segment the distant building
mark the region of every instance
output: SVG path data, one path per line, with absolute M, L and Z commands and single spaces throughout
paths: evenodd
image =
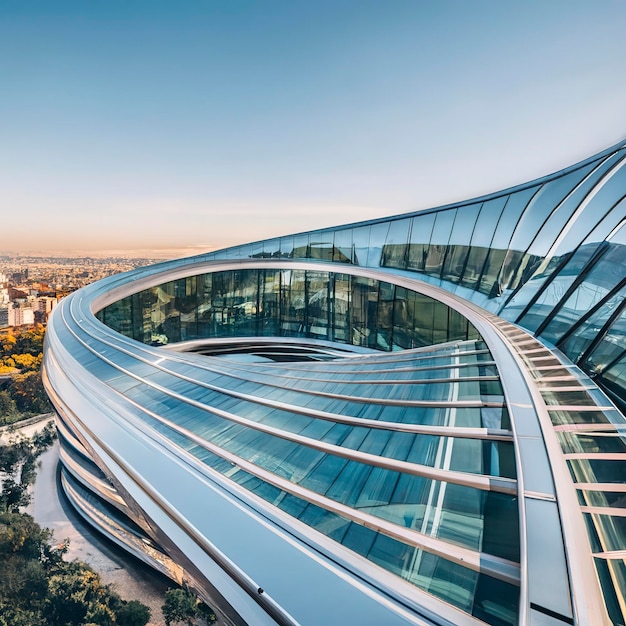
M 58 302 L 57 297 L 43 296 L 39 296 L 36 301 L 36 309 L 47 317 L 51 312 Z
M 5 328 L 9 326 L 9 308 L 6 306 L 0 306 L 0 328 Z
M 23 303 L 14 302 L 8 309 L 8 326 L 15 326 L 32 325 L 35 321 L 33 308 Z
M 19 289 L 10 285 L 8 288 L 9 297 L 10 301 L 22 300 L 26 300 L 29 294 L 27 288 Z

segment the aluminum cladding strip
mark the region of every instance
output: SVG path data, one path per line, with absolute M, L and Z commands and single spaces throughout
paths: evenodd
M 471 474 L 452 470 L 444 470 L 379 456 L 354 450 L 323 442 L 268 426 L 194 400 L 187 398 L 160 385 L 148 381 L 118 365 L 100 354 L 93 348 L 78 338 L 72 330 L 68 328 L 85 348 L 119 371 L 168 396 L 217 416 L 261 432 L 324 452 L 370 465 L 401 472 L 453 483 L 484 490 L 512 494 L 517 494 L 516 480 L 512 479 Z
M 519 585 L 519 565 L 505 559 L 452 544 L 411 530 L 388 521 L 383 518 L 367 514 L 298 485 L 225 450 L 190 431 L 143 407 L 119 393 L 121 400 L 133 405 L 142 412 L 188 438 L 207 450 L 266 482 L 290 494 L 333 512 L 354 522 L 408 544 L 474 570 L 482 572 L 509 583 Z M 191 454 L 176 444 L 169 442 L 170 447 L 177 450 L 177 454 L 188 463 L 197 466 L 197 470 L 207 473 L 210 469 Z
M 334 422 L 379 429 L 413 433 L 480 439 L 511 441 L 513 437 L 511 431 L 503 429 L 437 426 L 431 426 L 398 422 L 389 422 L 364 418 L 360 418 L 333 413 L 284 402 L 272 400 L 219 386 L 214 385 L 174 371 L 157 362 L 138 356 L 135 351 L 117 348 L 119 351 L 153 367 L 180 379 L 220 393 L 258 404 L 311 417 Z M 101 359 L 114 367 L 119 367 L 80 339 L 73 333 L 77 340 Z M 101 340 L 99 341 L 112 348 L 117 347 L 112 342 Z M 162 362 L 169 359 L 158 359 Z M 122 370 L 128 374 L 127 369 Z
M 521 362 L 520 370 L 524 373 L 543 435 L 543 439 L 550 461 L 551 471 L 554 479 L 568 569 L 572 587 L 578 589 L 585 589 L 585 594 L 571 594 L 574 622 L 581 625 L 591 624 L 609 626 L 611 621 L 608 615 L 592 558 L 588 534 L 580 510 L 573 482 L 559 443 L 555 436 L 553 425 L 549 415 L 550 410 L 567 410 L 572 407 L 547 406 L 542 398 L 540 389 L 532 383 L 532 374 L 523 366 L 523 355 L 512 352 L 512 357 Z M 495 330 L 506 338 L 506 331 L 517 327 L 504 320 L 499 320 Z M 598 411 L 600 407 L 586 407 L 586 409 Z M 536 360 L 531 358 L 528 365 L 532 369 L 532 362 Z M 580 546 L 586 546 L 588 550 L 582 550 Z
M 482 624 L 482 622 L 436 598 L 423 592 L 417 588 L 399 579 L 394 575 L 368 562 L 368 565 L 375 570 L 380 570 L 384 577 L 388 575 L 397 580 L 404 585 L 405 584 L 412 588 L 411 594 L 407 598 L 412 597 L 414 601 L 416 597 L 421 597 L 420 603 L 425 602 L 426 606 L 431 606 L 430 612 L 434 615 L 441 615 L 440 619 L 434 621 L 439 624 L 445 624 L 448 626 L 465 626 Z M 145 439 L 162 441 L 161 445 L 165 445 L 167 450 L 174 452 L 171 442 L 161 435 L 151 429 L 135 417 L 122 411 L 119 413 L 111 408 L 112 404 L 109 397 L 109 402 L 105 401 L 100 404 L 101 410 L 113 411 L 110 418 L 115 422 L 120 421 L 119 426 L 123 432 L 128 431 L 129 425 L 133 430 L 139 426 L 143 427 L 139 431 Z M 214 479 L 205 478 L 205 484 L 215 491 L 219 490 L 223 498 L 227 495 L 232 498 L 234 494 L 218 486 L 223 484 L 222 476 L 216 475 L 217 481 L 217 486 Z M 95 398 L 100 400 L 100 394 L 98 390 L 94 388 L 87 389 L 85 385 L 81 383 L 81 394 L 88 394 L 91 398 L 90 402 L 85 400 L 87 405 Z M 92 443 L 100 447 L 101 443 L 93 439 L 94 435 L 84 422 L 73 416 L 80 425 L 81 429 L 87 432 Z M 409 614 L 405 612 L 404 617 L 412 623 L 422 626 L 426 626 L 426 622 L 415 614 Z M 153 490 L 145 491 L 141 486 L 141 493 L 145 493 L 151 502 L 158 504 L 159 500 L 158 494 Z M 125 473 L 127 465 L 120 456 L 119 461 L 124 465 L 119 465 L 117 460 L 114 460 L 111 456 L 111 462 L 105 463 L 110 466 L 112 464 L 118 467 L 119 472 Z M 211 470 L 194 459 L 190 459 L 193 463 L 197 470 L 201 468 L 204 475 L 211 474 Z M 354 579 L 355 574 L 352 570 L 349 576 L 341 576 L 353 586 L 359 587 L 359 585 Z M 109 454 L 103 447 L 97 455 L 101 458 L 105 457 Z M 368 590 L 373 577 L 365 575 L 362 579 L 368 583 Z M 366 593 L 374 598 L 380 603 L 381 600 L 378 595 L 372 594 L 371 590 Z M 315 559 L 323 564 L 326 569 L 329 569 L 329 565 L 325 560 Z M 357 555 L 353 555 L 352 560 L 360 561 L 365 559 Z M 168 517 L 178 525 L 178 516 L 171 517 L 168 513 Z M 244 494 L 244 501 L 254 499 L 254 497 L 250 498 L 251 494 Z M 236 491 L 239 489 L 237 485 L 230 484 L 230 488 Z M 399 608 L 394 602 L 393 611 L 398 612 Z M 298 549 L 302 552 L 302 545 L 298 542 Z M 246 509 L 248 515 L 251 515 L 250 509 Z M 59 374 L 61 370 L 57 369 L 55 373 Z M 259 511 L 254 511 L 254 515 L 258 515 Z M 191 465 L 185 461 L 186 467 Z M 354 562 L 349 570 L 350 571 L 354 566 Z M 435 623 L 428 620 L 428 624 Z M 206 480 L 211 480 L 210 485 Z M 126 415 L 126 417 L 120 417 L 120 415 Z M 291 520 L 301 524 L 292 518 Z M 312 558 L 310 552 L 308 558 Z M 449 615 L 449 619 L 443 616 Z M 78 388 L 74 390 L 78 393 Z M 130 477 L 134 483 L 134 478 Z M 263 502 L 263 506 L 268 506 Z M 281 528 L 281 533 L 285 530 Z M 294 534 L 298 537 L 298 532 Z M 329 554 L 324 556 L 328 558 Z M 273 532 L 277 532 L 274 528 Z

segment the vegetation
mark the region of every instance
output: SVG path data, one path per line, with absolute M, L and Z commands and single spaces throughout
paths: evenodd
M 98 574 L 87 565 L 79 561 L 67 562 L 63 558 L 68 548 L 68 541 L 56 544 L 50 531 L 39 526 L 30 515 L 20 512 L 20 508 L 29 502 L 27 487 L 34 481 L 36 457 L 52 443 L 56 431 L 51 427 L 31 439 L 23 439 L 9 446 L 0 446 L 0 478 L 2 482 L 2 492 L 0 496 L 0 616 L 0 626 L 145 626 L 151 617 L 149 608 L 137 601 L 126 602 L 107 585 L 103 585 Z
M 10 378 L 0 390 L 0 426 L 14 423 L 37 414 L 49 412 L 52 408 L 43 387 L 40 370 L 41 366 L 45 328 L 41 325 L 37 325 L 26 330 L 16 329 L 9 329 L 0 336 L 0 374 Z
M 28 488 L 35 480 L 36 459 L 53 441 L 56 435 L 55 427 L 50 425 L 32 439 L 22 439 L 9 446 L 0 446 L 0 626 L 144 626 L 150 621 L 150 608 L 135 600 L 125 601 L 86 564 L 78 561 L 68 562 L 63 559 L 69 546 L 68 540 L 54 545 L 52 533 L 47 529 L 43 529 L 28 515 L 19 511 L 30 502 Z M 0 426 L 14 423 L 35 415 L 51 411 L 52 407 L 43 388 L 40 372 L 45 331 L 42 325 L 26 330 L 14 329 L 0 335 L 0 377 L 9 377 L 0 391 Z M 166 592 L 162 611 L 167 625 L 182 623 L 192 626 L 199 624 L 213 624 L 217 619 L 211 608 L 186 589 L 171 589 Z
M 189 626 L 195 626 L 199 620 L 207 624 L 211 624 L 216 623 L 217 619 L 211 608 L 197 599 L 196 596 L 186 589 L 169 589 L 165 595 L 165 602 L 161 609 L 167 626 L 171 626 L 174 623 L 183 623 Z
M 137 601 L 125 602 L 107 585 L 103 585 L 99 576 L 87 565 L 78 561 L 67 562 L 63 558 L 68 546 L 66 541 L 54 547 L 50 531 L 40 528 L 29 515 L 17 512 L 2 512 L 0 516 L 0 558 L 4 566 L 0 569 L 0 626 L 83 626 L 87 625 L 110 626 L 146 626 L 150 617 L 150 609 Z
M 20 508 L 27 505 L 30 499 L 28 487 L 34 482 L 37 458 L 45 449 L 51 445 L 57 435 L 54 425 L 49 424 L 40 432 L 30 439 L 22 439 L 12 445 L 6 446 L 0 445 L 0 477 L 2 488 L 0 495 L 0 512 L 18 513 Z

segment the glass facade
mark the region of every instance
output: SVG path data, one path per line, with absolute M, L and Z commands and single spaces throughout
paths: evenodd
M 68 478 L 78 509 L 85 505 L 131 530 L 138 542 L 168 554 L 202 579 L 199 551 L 182 547 L 192 540 L 229 574 L 228 582 L 196 584 L 199 589 L 221 588 L 235 616 L 232 623 L 255 623 L 259 615 L 293 626 L 289 616 L 307 600 L 284 579 L 292 561 L 314 551 L 310 584 L 328 590 L 353 575 L 369 586 L 349 585 L 335 607 L 395 606 L 380 623 L 408 624 L 424 618 L 436 623 L 507 625 L 549 619 L 571 624 L 622 623 L 626 616 L 624 496 L 626 492 L 626 193 L 625 142 L 580 164 L 534 182 L 474 200 L 397 217 L 281 237 L 167 263 L 101 281 L 67 298 L 55 311 L 49 326 L 44 379 L 58 412 Z M 254 550 L 242 553 L 227 523 L 246 509 L 250 532 L 265 533 L 265 541 L 282 541 L 273 562 L 260 570 L 277 576 L 271 602 L 246 581 L 255 567 Z M 208 520 L 197 500 L 219 492 L 220 520 Z M 252 609 L 231 589 L 233 580 L 254 600 Z M 339 563 L 349 575 L 337 577 L 329 563 Z M 193 497 L 177 499 L 193 483 Z
M 605 373 L 605 358 L 599 366 L 591 353 L 582 358 L 576 347 L 571 350 L 562 336 L 591 308 L 598 307 L 608 318 L 617 297 L 621 303 L 626 250 L 626 172 L 624 143 L 578 165 L 536 182 L 473 201 L 351 227 L 331 229 L 275 239 L 205 255 L 207 259 L 242 259 L 253 258 L 329 260 L 373 268 L 387 268 L 415 274 L 422 280 L 437 285 L 523 326 L 547 341 L 554 343 L 601 385 L 622 408 L 626 409 L 626 380 L 623 366 Z M 620 357 L 626 359 L 626 342 L 622 334 Z M 608 333 L 609 327 L 594 327 L 597 332 Z
M 383 281 L 340 273 L 304 270 L 240 269 L 201 274 L 165 283 L 130 296 L 106 307 L 97 313 L 99 319 L 122 334 L 152 345 L 211 338 L 246 337 L 289 337 L 317 339 L 387 351 L 420 347 L 449 341 L 478 339 L 478 332 L 464 317 L 448 306 L 420 293 Z

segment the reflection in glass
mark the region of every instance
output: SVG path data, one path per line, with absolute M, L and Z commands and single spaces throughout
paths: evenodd
M 204 338 L 262 336 L 310 337 L 388 351 L 418 347 L 455 340 L 474 340 L 480 338 L 475 328 L 458 312 L 422 294 L 373 279 L 336 273 L 299 270 L 241 269 L 204 274 L 162 284 L 135 294 L 106 307 L 97 314 L 99 319 L 119 332 L 142 342 L 157 345 Z

